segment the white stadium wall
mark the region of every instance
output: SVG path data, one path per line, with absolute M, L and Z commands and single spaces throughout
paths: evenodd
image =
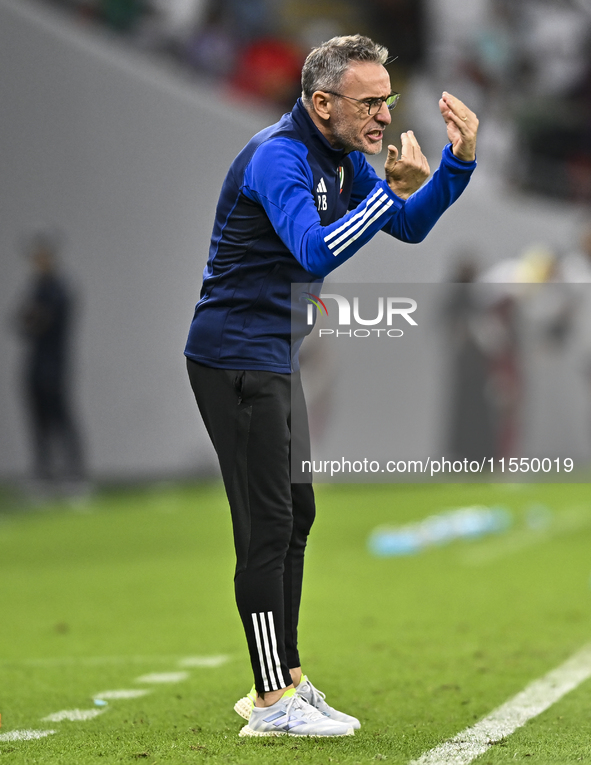
M 212 93 L 159 70 L 138 53 L 126 52 L 125 43 L 86 31 L 53 9 L 21 1 L 0 3 L 0 100 L 2 104 L 2 169 L 0 173 L 0 279 L 2 363 L 0 367 L 0 475 L 22 474 L 28 461 L 25 424 L 19 393 L 19 343 L 9 322 L 28 273 L 20 249 L 24 235 L 39 226 L 59 227 L 68 241 L 62 258 L 79 297 L 79 330 L 76 342 L 76 403 L 88 445 L 91 472 L 98 476 L 159 476 L 186 472 L 211 463 L 211 451 L 197 415 L 184 368 L 183 347 L 200 283 L 217 195 L 228 163 L 252 133 L 266 121 L 236 109 Z

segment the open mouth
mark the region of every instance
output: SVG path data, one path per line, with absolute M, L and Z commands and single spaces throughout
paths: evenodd
M 372 141 L 377 142 L 383 139 L 383 131 L 377 130 L 372 130 L 366 134 L 367 138 Z

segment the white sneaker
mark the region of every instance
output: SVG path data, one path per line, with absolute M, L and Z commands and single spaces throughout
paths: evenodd
M 356 730 L 360 728 L 360 723 L 358 719 L 354 717 L 341 712 L 329 706 L 325 701 L 325 694 L 320 691 L 313 686 L 306 676 L 302 676 L 300 683 L 296 688 L 296 692 L 310 704 L 327 717 L 333 720 L 346 723 Z M 233 709 L 244 719 L 249 720 L 257 695 L 254 685 L 247 695 L 236 702 Z
M 249 720 L 251 712 L 254 706 L 257 694 L 254 684 L 246 697 L 239 699 L 234 706 L 234 710 L 242 717 L 247 720 Z
M 325 700 L 325 694 L 315 688 L 304 674 L 295 692 L 324 715 L 332 720 L 347 724 L 356 730 L 360 728 L 360 722 L 357 718 L 341 712 L 328 705 Z
M 250 713 L 248 724 L 241 729 L 239 737 L 252 736 L 258 737 L 287 735 L 316 737 L 353 735 L 353 728 L 346 723 L 332 720 L 313 707 L 300 696 L 295 689 L 288 689 L 276 703 L 268 707 L 261 708 L 253 706 Z

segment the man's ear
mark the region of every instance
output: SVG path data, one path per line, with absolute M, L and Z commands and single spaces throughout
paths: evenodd
M 332 103 L 325 92 L 319 91 L 315 91 L 312 96 L 312 103 L 314 110 L 320 119 L 327 121 L 331 115 Z

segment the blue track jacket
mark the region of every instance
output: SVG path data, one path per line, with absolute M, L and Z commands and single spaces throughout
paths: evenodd
M 362 153 L 334 149 L 316 127 L 300 99 L 289 114 L 284 115 L 280 121 L 255 135 L 233 162 L 222 186 L 200 298 L 190 329 L 185 355 L 206 366 L 233 369 L 256 369 L 287 373 L 298 369 L 297 350 L 309 328 L 304 320 L 308 303 L 301 301 L 301 318 L 292 343 L 291 284 L 301 284 L 301 290 L 318 295 L 325 276 L 357 252 L 380 229 L 405 242 L 421 242 L 445 210 L 462 194 L 477 163 L 458 160 L 446 145 L 440 166 L 427 183 L 405 201 L 392 192 L 385 180 L 381 181 Z

